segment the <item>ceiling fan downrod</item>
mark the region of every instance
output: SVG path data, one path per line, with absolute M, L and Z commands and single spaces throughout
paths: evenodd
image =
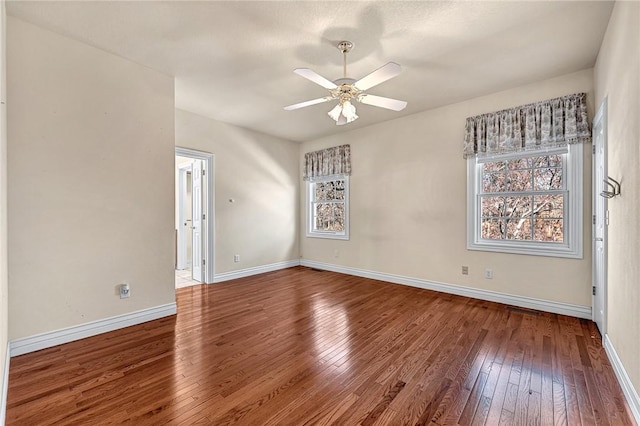
M 353 99 L 356 99 L 361 92 L 354 84 L 355 80 L 347 77 L 347 54 L 355 46 L 352 42 L 344 40 L 337 44 L 337 48 L 343 53 L 343 73 L 344 77 L 336 80 L 333 82 L 338 86 L 334 89 L 330 90 L 333 98 L 339 100 L 341 105 Z
M 349 41 L 340 41 L 337 46 L 339 50 L 343 53 L 343 72 L 344 78 L 347 78 L 347 54 L 353 47 L 353 43 Z

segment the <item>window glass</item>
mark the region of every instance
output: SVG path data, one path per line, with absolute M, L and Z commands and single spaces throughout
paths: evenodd
M 337 178 L 311 182 L 308 182 L 309 213 L 307 227 L 307 235 L 328 238 L 339 238 L 343 239 L 348 238 L 348 178 Z
M 574 147 L 575 155 L 570 152 L 515 156 L 491 160 L 469 159 L 469 171 L 468 248 L 472 249 L 576 257 L 581 257 L 581 220 L 582 162 L 581 147 Z M 580 173 L 567 173 L 572 168 Z

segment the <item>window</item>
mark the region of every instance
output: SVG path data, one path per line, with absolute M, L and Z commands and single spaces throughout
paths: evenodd
M 507 155 L 468 159 L 468 208 L 467 245 L 468 249 L 563 257 L 582 258 L 582 145 L 574 144 L 564 148 L 546 151 L 513 153 Z
M 349 189 L 349 181 L 347 176 L 329 177 L 313 181 L 307 181 L 307 188 L 308 211 L 307 218 L 307 236 L 314 237 L 341 239 L 349 239 L 348 211 Z

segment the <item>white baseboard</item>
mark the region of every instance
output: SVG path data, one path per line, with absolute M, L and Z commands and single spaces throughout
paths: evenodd
M 591 307 L 533 298 L 462 286 L 391 274 L 365 270 L 302 259 L 299 265 L 320 269 L 400 284 L 431 290 L 510 305 L 570 316 L 588 319 L 592 319 Z
M 85 338 L 126 327 L 143 323 L 149 321 L 168 316 L 173 315 L 177 313 L 177 304 L 171 303 L 112 317 L 90 322 L 83 324 L 10 341 L 10 356 L 12 357 Z
M 214 275 L 214 283 L 236 279 L 273 271 L 284 269 L 300 265 L 300 260 L 296 259 L 255 267 L 227 272 Z
M 614 370 L 616 376 L 632 412 L 635 419 L 636 423 L 640 424 L 640 398 L 617 353 L 610 339 L 608 334 L 605 334 L 603 341 L 603 345 Z
M 2 388 L 0 398 L 0 425 L 4 425 L 6 417 L 6 408 L 8 389 L 9 376 L 10 362 L 10 352 L 9 343 L 7 343 L 6 350 L 6 356 L 5 360 L 4 373 L 2 383 Z

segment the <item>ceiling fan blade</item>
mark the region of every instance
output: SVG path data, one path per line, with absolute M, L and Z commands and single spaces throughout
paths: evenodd
M 323 87 L 327 89 L 334 89 L 337 87 L 334 83 L 318 74 L 310 69 L 306 68 L 299 68 L 294 70 L 294 74 L 295 73 Z
M 398 64 L 393 62 L 389 62 L 366 76 L 362 78 L 354 83 L 357 88 L 363 91 L 382 83 L 400 74 L 401 70 L 401 66 Z
M 331 100 L 334 99 L 330 96 L 326 96 L 328 97 L 319 98 L 287 106 L 284 107 L 285 110 L 293 110 L 313 105 L 326 102 Z
M 401 111 L 407 106 L 407 102 L 390 98 L 382 97 L 373 95 L 363 94 L 358 97 L 359 102 L 370 105 L 384 108 L 396 111 Z

